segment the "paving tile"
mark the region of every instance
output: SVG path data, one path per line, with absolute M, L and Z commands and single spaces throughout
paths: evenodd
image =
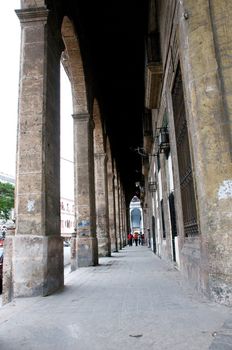
M 193 291 L 182 278 L 180 272 L 176 270 L 168 263 L 158 258 L 146 246 L 126 247 L 118 253 L 113 253 L 111 258 L 100 258 L 100 265 L 96 267 L 82 268 L 66 276 L 64 290 L 45 298 L 20 298 L 5 306 L 0 309 L 0 350 L 7 350 L 103 350 L 137 350 L 164 350 L 168 349 L 177 350 L 223 350 L 232 349 L 231 335 L 232 321 L 230 309 L 224 306 L 212 303 Z

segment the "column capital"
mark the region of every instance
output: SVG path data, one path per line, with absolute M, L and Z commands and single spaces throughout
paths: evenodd
M 49 29 L 51 34 L 45 40 L 47 40 L 47 46 L 53 47 L 53 51 L 58 57 L 56 58 L 60 60 L 60 56 L 65 47 L 63 41 L 59 28 L 58 22 L 54 12 L 49 10 L 45 7 L 30 8 L 15 10 L 16 13 L 19 19 L 21 24 L 22 30 L 26 30 L 33 26 L 38 26 L 44 28 L 40 30 L 45 30 L 45 24 L 49 24 L 49 16 L 53 17 L 56 21 L 50 21 Z M 27 40 L 34 40 L 29 35 Z
M 104 151 L 102 152 L 95 152 L 94 155 L 96 158 L 103 158 L 107 159 L 107 155 Z
M 87 120 L 92 119 L 90 113 L 86 112 L 87 113 L 78 113 L 72 114 L 73 119 L 76 119 L 80 121 L 89 121 Z
M 108 160 L 108 157 L 106 153 L 104 152 L 98 152 L 94 153 L 95 162 L 96 161 L 101 162 L 102 165 L 103 163 L 105 168 Z
M 20 23 L 25 23 L 39 21 L 47 21 L 48 17 L 49 11 L 46 7 L 43 7 L 39 8 L 31 8 L 15 10 L 16 13 L 20 21 Z
M 82 122 L 84 123 L 89 122 L 91 127 L 92 127 L 93 130 L 95 128 L 95 124 L 93 119 L 91 115 L 88 113 L 74 113 L 76 114 L 72 114 L 73 120 L 78 122 Z

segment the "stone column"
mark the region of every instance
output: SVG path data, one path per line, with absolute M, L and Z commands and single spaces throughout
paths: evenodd
M 73 114 L 74 126 L 74 176 L 75 180 L 74 193 L 75 206 L 76 228 L 77 238 L 72 238 L 77 240 L 76 245 L 76 256 L 72 253 L 72 270 L 78 267 L 98 265 L 98 250 L 96 234 L 95 194 L 94 173 L 93 133 L 93 121 L 89 113 Z
M 21 23 L 21 56 L 19 94 L 19 107 L 17 145 L 16 186 L 16 232 L 15 237 L 11 237 L 12 241 L 12 261 L 13 297 L 47 295 L 63 286 L 63 242 L 60 236 L 60 112 L 59 108 L 60 102 L 60 57 L 63 46 L 59 34 L 55 36 L 59 31 L 52 19 L 52 14 L 44 8 L 32 8 L 16 11 Z
M 107 178 L 106 157 L 105 153 L 94 153 L 95 161 L 95 187 L 96 209 L 96 218 L 97 230 L 96 228 L 98 243 L 98 250 L 99 256 L 111 256 L 111 247 L 109 229 L 109 221 L 108 198 Z
M 117 196 L 116 191 L 117 193 L 116 186 L 116 178 L 114 174 L 113 175 L 112 179 L 113 189 L 113 212 L 114 212 L 113 216 L 115 232 L 115 244 L 116 252 L 120 251 L 119 250 L 118 232 L 118 224 L 117 217 L 118 217 L 116 204 L 117 202 Z
M 126 216 L 126 212 L 125 197 L 124 192 L 122 192 L 121 203 L 121 209 L 122 225 L 122 234 L 123 246 L 125 247 L 127 244 L 127 233 Z
M 121 184 L 119 178 L 118 179 L 118 206 L 119 222 L 119 235 L 120 245 L 120 249 L 124 248 L 123 247 L 123 234 L 122 217 L 122 193 Z
M 118 250 L 122 249 L 121 237 L 120 232 L 120 218 L 119 201 L 119 196 L 118 179 L 116 175 L 114 181 L 115 187 L 114 185 L 115 193 L 115 205 L 116 221 L 116 225 L 117 231 L 116 229 L 117 234 L 117 238 Z
M 121 222 L 121 226 L 122 242 L 122 243 L 123 248 L 126 244 L 125 237 L 125 229 L 124 214 L 123 199 L 123 193 L 121 193 L 120 204 Z
M 111 251 L 113 252 L 117 252 L 117 241 L 116 236 L 115 217 L 115 208 L 114 203 L 115 199 L 114 198 L 113 181 L 113 177 L 112 170 L 109 170 L 108 173 L 108 182 L 107 180 L 108 186 L 108 198 L 109 218 L 109 227 L 111 246 Z
M 181 63 L 187 101 L 188 117 L 196 185 L 201 236 L 201 266 L 202 270 L 201 277 L 201 289 L 210 293 L 213 298 L 222 303 L 232 304 L 232 241 L 231 237 L 232 217 L 232 180 L 231 139 L 232 106 L 231 79 L 232 70 L 231 60 L 232 8 L 231 1 L 214 1 L 202 0 L 199 7 L 199 1 L 191 0 L 183 0 L 180 9 L 180 23 L 179 28 Z

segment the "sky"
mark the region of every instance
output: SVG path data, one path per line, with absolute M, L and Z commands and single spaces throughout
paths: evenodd
M 1 47 L 0 64 L 0 90 L 1 94 L 0 103 L 0 171 L 11 175 L 15 175 L 15 161 L 16 139 L 17 117 L 17 106 L 19 66 L 20 27 L 19 21 L 14 11 L 15 8 L 19 8 L 20 0 L 11 0 L 9 1 L 2 1 L 1 5 L 0 18 Z
M 20 61 L 20 38 L 21 30 L 19 20 L 14 10 L 20 8 L 20 0 L 8 0 L 1 2 L 0 21 L 1 44 L 0 67 L 0 90 L 1 94 L 0 103 L 0 172 L 15 176 L 16 143 L 18 100 L 19 67 Z M 61 72 L 61 159 L 61 183 L 73 183 L 73 173 L 72 169 L 73 153 L 73 137 L 71 88 L 67 77 L 62 67 Z M 72 186 L 60 186 L 64 197 L 69 198 L 73 192 Z

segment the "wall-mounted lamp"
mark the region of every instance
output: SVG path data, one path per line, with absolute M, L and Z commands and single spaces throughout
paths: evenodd
M 138 181 L 139 182 L 135 182 L 135 186 L 139 188 L 140 192 L 144 193 L 142 192 L 144 192 L 144 188 L 142 183 Z
M 134 150 L 140 155 L 145 158 L 148 158 L 150 156 L 158 156 L 158 152 L 157 154 L 152 154 L 146 153 L 143 147 L 139 147 Z
M 189 15 L 187 11 L 185 11 L 183 15 L 184 19 L 187 20 L 189 19 Z

